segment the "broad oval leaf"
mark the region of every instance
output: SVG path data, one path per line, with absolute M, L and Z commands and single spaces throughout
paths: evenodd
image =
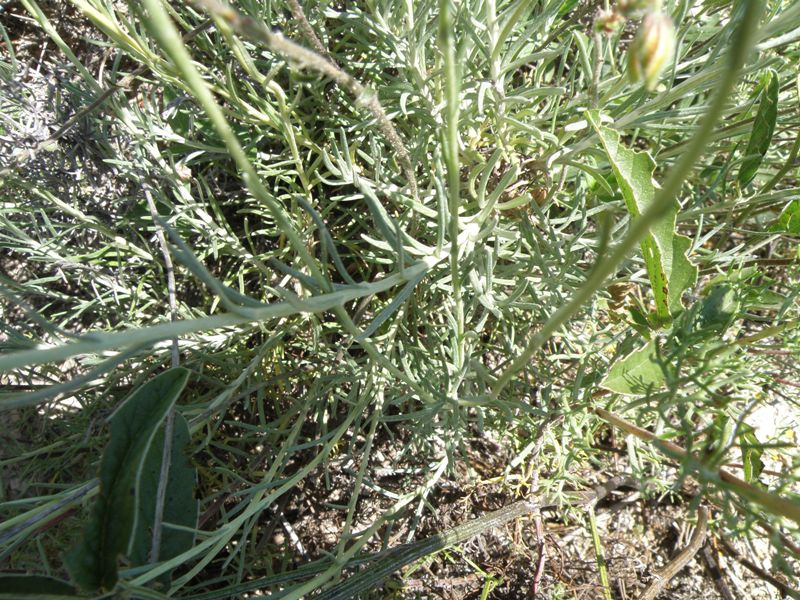
M 161 374 L 142 386 L 125 401 L 111 418 L 111 436 L 101 462 L 99 492 L 82 540 L 65 558 L 74 581 L 82 588 L 93 591 L 98 589 L 111 590 L 117 582 L 117 565 L 119 556 L 127 552 L 136 524 L 139 480 L 144 459 L 158 428 L 184 388 L 190 372 L 183 368 L 173 368 Z
M 617 393 L 629 395 L 644 395 L 652 391 L 663 387 L 666 381 L 666 376 L 663 361 L 659 356 L 654 340 L 650 342 L 640 349 L 634 351 L 614 364 L 601 384 L 604 388 Z

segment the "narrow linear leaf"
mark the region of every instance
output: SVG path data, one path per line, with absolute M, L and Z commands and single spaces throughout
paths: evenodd
M 601 384 L 601 386 L 613 392 L 629 395 L 643 395 L 653 390 L 664 386 L 666 377 L 662 362 L 658 355 L 657 349 L 654 341 L 651 341 L 642 348 L 634 351 L 614 364 Z
M 641 247 L 656 306 L 656 315 L 660 323 L 669 323 L 672 316 L 682 310 L 681 294 L 694 284 L 697 278 L 697 267 L 690 262 L 686 255 L 691 245 L 691 240 L 674 232 L 678 207 L 676 202 L 673 209 L 661 222 L 653 226 L 641 243 Z M 655 197 L 656 189 L 653 179 L 655 162 L 648 153 L 631 150 L 620 142 L 620 135 L 615 131 L 599 125 L 601 115 L 596 111 L 588 111 L 587 119 L 598 133 L 629 212 L 635 218 L 641 215 L 652 203 Z
M 401 291 L 396 296 L 389 305 L 382 310 L 356 339 L 356 341 L 361 341 L 368 338 L 388 319 L 402 306 L 411 295 L 416 287 L 426 275 L 426 273 L 422 273 L 407 283 Z
M 456 544 L 461 543 L 494 527 L 498 527 L 535 510 L 536 506 L 523 500 L 513 504 L 423 540 L 399 546 L 388 551 L 380 558 L 343 582 L 317 596 L 318 600 L 346 600 L 357 597 L 361 593 L 377 588 L 389 576 L 406 565 Z
M 738 183 L 743 187 L 749 184 L 754 178 L 771 143 L 777 119 L 778 109 L 779 81 L 776 70 L 770 69 L 763 74 L 761 84 L 762 88 L 760 102 L 743 160 L 738 175 Z
M 126 553 L 136 525 L 138 504 L 137 489 L 144 459 L 158 428 L 184 388 L 190 372 L 183 368 L 174 368 L 161 374 L 142 386 L 122 404 L 111 419 L 111 436 L 101 462 L 99 493 L 81 541 L 65 558 L 74 581 L 82 588 L 93 591 L 99 589 L 111 590 L 117 582 L 117 565 L 119 556 Z

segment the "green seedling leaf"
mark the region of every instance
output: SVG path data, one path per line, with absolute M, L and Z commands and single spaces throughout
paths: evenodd
M 795 235 L 800 235 L 800 201 L 794 200 L 783 210 L 777 220 L 770 229 L 773 231 L 789 233 Z
M 628 307 L 629 325 L 645 339 L 651 339 L 651 328 L 646 311 L 640 302 L 636 302 Z
M 671 323 L 672 316 L 682 311 L 683 307 L 681 299 L 682 293 L 697 281 L 697 269 L 685 255 L 692 244 L 689 239 L 674 232 L 678 207 L 676 202 L 673 209 L 661 222 L 653 226 L 650 232 L 640 243 L 648 275 L 653 291 L 656 308 L 656 318 L 658 325 Z M 623 145 L 617 132 L 599 125 L 600 119 L 598 111 L 587 111 L 587 119 L 598 133 L 629 212 L 635 218 L 641 215 L 654 201 L 656 189 L 653 178 L 655 162 L 648 153 L 634 151 Z
M 194 490 L 196 482 L 196 469 L 191 465 L 186 452 L 191 438 L 187 422 L 182 415 L 176 412 L 173 429 L 171 458 L 163 512 L 163 526 L 158 557 L 159 561 L 168 560 L 191 548 L 194 542 L 194 535 L 190 530 L 196 527 L 198 511 L 198 504 L 194 497 Z M 135 566 L 147 564 L 150 556 L 157 492 L 161 469 L 163 454 L 165 430 L 163 425 L 158 431 L 147 453 L 141 472 L 139 487 L 138 517 L 131 547 L 128 557 L 131 564 Z M 188 529 L 177 529 L 169 526 L 177 525 Z
M 11 598 L 18 600 L 24 600 L 77 597 L 77 590 L 70 584 L 62 580 L 46 576 L 37 575 L 0 574 L 0 599 Z
M 763 450 L 762 445 L 751 428 L 740 436 L 740 442 L 742 454 L 745 481 L 758 485 L 760 476 L 764 468 L 764 464 L 762 460 Z
M 653 390 L 663 387 L 667 379 L 654 341 L 650 341 L 643 348 L 634 351 L 614 364 L 606 377 L 602 382 L 601 386 L 613 392 L 629 395 L 643 395 Z
M 111 435 L 101 463 L 99 492 L 82 540 L 65 558 L 74 581 L 82 588 L 93 591 L 98 589 L 111 590 L 116 585 L 118 560 L 121 555 L 127 554 L 136 525 L 138 513 L 139 486 L 144 460 L 158 429 L 167 413 L 177 400 L 188 379 L 189 370 L 175 367 L 161 374 L 142 386 L 122 404 L 111 419 Z
M 778 108 L 779 82 L 777 73 L 773 69 L 769 69 L 762 77 L 760 102 L 748 143 L 744 158 L 741 165 L 738 176 L 738 183 L 743 187 L 749 184 L 754 178 L 760 166 L 772 140 L 777 118 Z
M 699 324 L 702 329 L 712 332 L 722 333 L 729 327 L 739 310 L 739 303 L 735 292 L 730 286 L 724 285 L 715 285 L 704 299 L 701 304 L 699 316 Z

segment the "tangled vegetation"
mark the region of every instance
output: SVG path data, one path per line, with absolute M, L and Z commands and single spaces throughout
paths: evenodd
M 253 0 L 197 2 L 70 0 L 74 29 L 61 28 L 49 3 L 23 0 L 0 7 L 0 380 L 3 417 L 0 502 L 0 597 L 240 598 L 256 592 L 282 598 L 441 597 L 654 598 L 702 546 L 711 557 L 723 545 L 774 593 L 796 598 L 800 537 L 798 376 L 800 372 L 800 160 L 800 4 L 790 0 L 435 0 Z M 611 539 L 598 523 L 602 506 L 622 488 L 654 510 L 669 505 L 694 531 L 682 560 L 628 582 L 604 559 Z M 556 523 L 576 524 L 593 544 L 589 573 L 569 577 L 552 566 Z M 470 552 L 467 543 L 494 534 L 506 565 L 498 568 L 499 549 Z M 436 584 L 445 577 L 457 589 L 447 596 Z M 753 551 L 768 546 L 766 565 Z

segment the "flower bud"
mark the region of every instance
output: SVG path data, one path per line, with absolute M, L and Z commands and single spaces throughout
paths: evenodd
M 597 15 L 594 22 L 594 31 L 608 35 L 612 34 L 620 30 L 624 24 L 625 20 L 624 16 L 618 12 L 612 11 L 600 11 Z
M 651 91 L 655 88 L 661 74 L 665 68 L 672 60 L 675 44 L 675 31 L 673 23 L 670 17 L 662 13 L 651 12 L 646 14 L 628 50 L 628 71 L 630 79 L 634 82 L 644 80 L 646 88 Z

